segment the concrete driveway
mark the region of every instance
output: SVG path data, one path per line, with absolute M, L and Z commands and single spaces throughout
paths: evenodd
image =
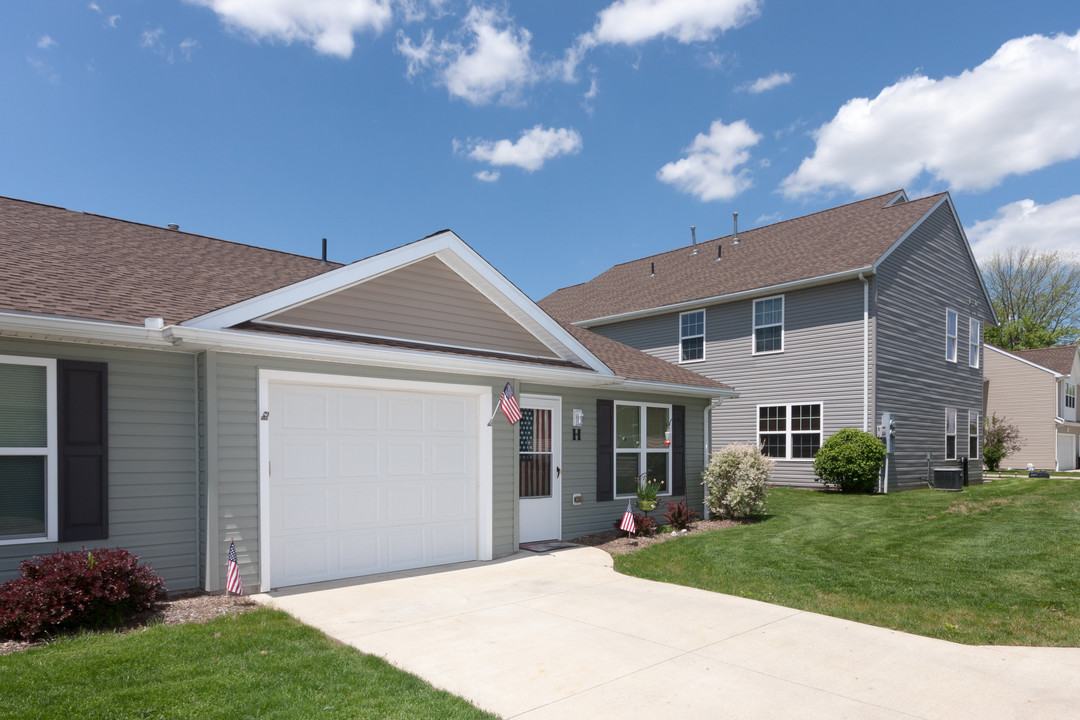
M 255 597 L 364 652 L 371 653 L 506 718 L 668 717 L 673 718 L 975 718 L 1075 718 L 1080 716 L 1080 649 L 964 646 L 730 596 L 617 575 L 607 554 L 594 548 L 575 548 L 542 554 L 522 553 L 500 560 L 286 589 Z

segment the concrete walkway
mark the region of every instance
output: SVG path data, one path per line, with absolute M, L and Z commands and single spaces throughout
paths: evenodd
M 1080 649 L 973 647 L 902 633 L 740 598 L 615 574 L 609 555 L 595 548 L 576 548 L 542 554 L 522 553 L 500 560 L 286 589 L 255 597 L 365 652 L 375 654 L 504 718 L 551 719 L 622 717 L 715 718 L 965 718 L 1080 718 Z

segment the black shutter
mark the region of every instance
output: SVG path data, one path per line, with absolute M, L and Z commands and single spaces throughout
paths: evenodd
M 614 496 L 614 405 L 613 400 L 597 399 L 597 439 L 596 498 L 597 502 L 613 500 Z
M 59 472 L 58 481 L 59 541 L 78 541 L 104 539 L 108 537 L 107 411 L 107 365 L 102 363 L 59 360 L 58 365 L 58 398 Z
M 686 495 L 685 448 L 685 405 L 673 405 L 672 410 L 671 443 L 672 451 L 672 495 Z

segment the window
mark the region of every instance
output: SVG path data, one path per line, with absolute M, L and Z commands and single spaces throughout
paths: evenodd
M 1065 386 L 1065 407 L 1076 409 L 1076 384 L 1066 383 Z
M 671 449 L 670 434 L 671 406 L 650 404 L 616 402 L 615 407 L 615 497 L 628 497 L 634 495 L 642 476 L 660 482 L 659 494 L 671 495 Z
M 680 314 L 680 362 L 689 362 L 703 360 L 705 355 L 704 343 L 705 329 L 705 310 L 698 310 Z
M 973 411 L 969 411 L 968 416 L 968 420 L 969 428 L 968 432 L 969 438 L 968 457 L 973 462 L 978 461 L 980 456 L 978 451 L 979 443 L 979 413 Z
M 950 362 L 957 362 L 957 334 L 958 316 L 956 311 L 947 308 L 946 335 L 947 339 L 946 344 L 946 359 Z
M 754 354 L 781 352 L 783 348 L 784 296 L 755 300 L 753 306 Z
M 957 412 L 955 408 L 946 408 L 946 428 L 945 432 L 946 448 L 946 460 L 956 459 L 956 428 Z
M 969 319 L 969 366 L 975 369 L 979 367 L 980 322 L 974 318 Z
M 780 459 L 804 460 L 813 459 L 822 442 L 822 405 L 818 403 L 766 406 L 758 406 L 758 442 L 764 455 Z
M 0 544 L 56 540 L 57 504 L 56 360 L 0 356 L 0 508 Z

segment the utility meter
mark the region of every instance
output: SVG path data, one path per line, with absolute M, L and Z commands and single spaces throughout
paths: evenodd
M 882 436 L 885 441 L 886 449 L 889 454 L 894 454 L 895 436 L 895 414 L 890 412 L 882 413 L 881 426 Z

